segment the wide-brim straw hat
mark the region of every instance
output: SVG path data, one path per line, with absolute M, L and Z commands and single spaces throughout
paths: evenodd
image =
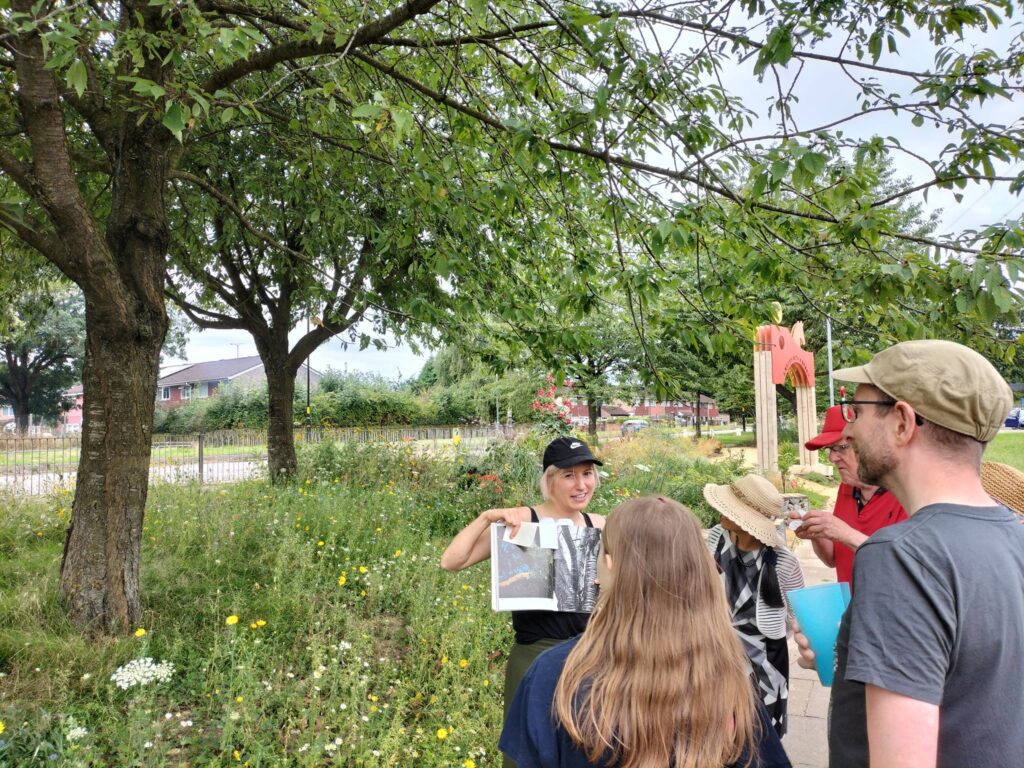
M 759 475 L 749 474 L 728 485 L 707 484 L 702 491 L 708 503 L 720 513 L 763 544 L 772 547 L 784 546 L 784 541 L 779 534 L 776 527 L 782 515 L 783 497 L 771 482 Z
M 986 493 L 994 499 L 1019 514 L 1024 514 L 1024 472 L 1005 464 L 992 461 L 982 461 L 981 466 L 981 481 Z

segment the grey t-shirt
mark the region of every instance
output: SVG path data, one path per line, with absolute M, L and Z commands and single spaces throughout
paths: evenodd
M 1024 731 L 1019 720 L 1024 708 L 1024 527 L 1006 507 L 972 507 L 938 503 L 924 508 L 900 525 L 883 528 L 858 549 L 855 560 L 853 600 L 840 625 L 829 725 L 830 768 L 866 768 L 868 761 L 864 687 L 865 683 L 940 706 L 939 768 L 991 768 L 1024 764 Z

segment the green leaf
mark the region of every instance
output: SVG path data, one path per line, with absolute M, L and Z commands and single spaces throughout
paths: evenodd
M 185 123 L 181 106 L 175 102 L 168 102 L 166 106 L 162 123 L 179 141 L 182 141 L 182 132 L 185 126 Z
M 809 174 L 816 175 L 824 169 L 827 159 L 825 155 L 817 152 L 808 152 L 800 159 L 800 163 Z
M 771 168 L 771 176 L 773 181 L 781 181 L 786 177 L 789 166 L 788 160 L 780 159 L 773 162 Z
M 80 98 L 86 89 L 88 79 L 86 67 L 80 59 L 76 59 L 69 68 L 66 77 L 68 85 L 74 89 Z
M 372 119 L 378 117 L 384 109 L 380 106 L 372 103 L 367 103 L 356 106 L 351 112 L 352 118 L 367 118 Z
M 396 109 L 392 111 L 392 118 L 395 125 L 395 129 L 398 136 L 404 136 L 413 127 L 413 116 L 409 111 L 401 109 Z

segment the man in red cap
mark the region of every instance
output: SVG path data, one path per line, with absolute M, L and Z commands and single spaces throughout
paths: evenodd
M 907 513 L 894 496 L 883 488 L 865 483 L 858 478 L 856 457 L 849 443 L 843 439 L 842 432 L 846 424 L 839 405 L 827 410 L 821 433 L 804 444 L 808 450 L 819 450 L 827 447 L 829 460 L 837 469 L 842 480 L 833 512 L 822 510 L 811 510 L 802 518 L 802 525 L 794 532 L 798 538 L 810 540 L 816 554 L 827 566 L 835 567 L 838 582 L 852 583 L 854 555 L 858 547 L 877 530 L 907 519 Z M 790 515 L 795 520 L 799 519 L 795 512 Z

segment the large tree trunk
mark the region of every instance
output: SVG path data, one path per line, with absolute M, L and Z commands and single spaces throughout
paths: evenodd
M 141 613 L 139 574 L 142 523 L 147 497 L 155 396 L 160 352 L 169 325 L 164 299 L 168 234 L 163 195 L 166 167 L 163 128 L 142 125 L 118 137 L 117 155 L 122 160 L 113 178 L 112 202 L 103 243 L 93 243 L 86 255 L 93 272 L 79 282 L 86 301 L 86 347 L 83 374 L 84 399 L 82 444 L 71 525 L 67 534 L 61 570 L 61 594 L 74 624 L 116 634 L 140 625 Z
M 22 436 L 27 435 L 29 427 L 30 413 L 27 401 L 23 402 L 16 402 L 14 406 L 15 428 L 17 433 Z
M 265 354 L 260 348 L 261 357 L 263 361 L 268 385 L 268 469 L 272 482 L 278 482 L 290 479 L 296 473 L 297 463 L 294 435 L 294 422 L 293 411 L 296 371 L 291 369 L 279 356 Z M 285 337 L 285 355 L 287 355 L 287 337 Z
M 75 625 L 100 631 L 119 632 L 138 624 L 140 616 L 139 565 L 142 521 L 146 499 L 159 352 L 168 326 L 164 300 L 168 235 L 163 195 L 171 134 L 147 111 L 125 111 L 126 100 L 110 106 L 84 98 L 81 103 L 110 162 L 112 193 L 104 227 L 82 192 L 66 135 L 61 106 L 62 88 L 45 62 L 40 27 L 21 34 L 14 45 L 20 113 L 32 149 L 32 163 L 14 167 L 16 181 L 40 203 L 53 230 L 26 227 L 18 232 L 80 286 L 85 297 L 87 326 L 84 372 L 83 437 L 72 515 L 61 566 L 61 596 Z M 156 50 L 137 73 L 158 83 L 165 80 L 162 70 L 165 51 Z M 162 9 L 142 6 L 128 10 L 160 29 Z M 34 15 L 39 8 L 27 0 L 16 0 L 14 10 Z
M 148 338 L 126 338 L 120 329 L 89 318 L 83 376 L 84 394 L 82 447 L 76 485 L 72 523 L 68 530 L 61 570 L 61 594 L 73 622 L 82 628 L 119 633 L 140 625 L 141 613 L 139 574 L 142 524 L 147 495 L 156 379 L 163 336 Z

